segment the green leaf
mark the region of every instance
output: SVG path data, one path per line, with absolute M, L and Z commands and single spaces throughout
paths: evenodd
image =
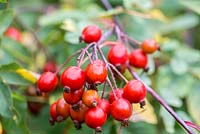
M 199 9 L 200 5 L 200 1 L 196 0 L 189 0 L 191 1 L 185 0 L 179 0 L 180 4 L 182 4 L 184 6 L 197 13 L 200 14 L 200 7 Z
M 11 23 L 13 19 L 14 15 L 14 12 L 11 10 L 2 10 L 4 11 L 0 11 L 0 19 L 1 17 L 0 22 L 0 36 L 1 36 Z
M 27 80 L 22 76 L 18 73 L 16 71 L 21 68 L 18 64 L 14 63 L 10 63 L 10 64 L 1 65 L 0 68 L 0 75 L 3 81 L 8 84 L 19 85 L 26 86 L 32 84 L 31 82 Z
M 168 112 L 162 107 L 161 106 L 160 113 L 161 118 L 162 117 L 165 127 L 166 131 L 169 133 L 174 133 L 175 129 L 174 130 L 175 120 L 169 113 L 170 112 Z
M 1 105 L 0 112 L 1 116 L 6 117 L 12 117 L 12 110 L 13 104 L 10 91 L 9 87 L 1 80 L 3 79 L 0 79 L 0 107 Z
M 200 85 L 199 83 L 195 85 L 194 85 L 193 89 L 189 94 L 187 98 L 187 105 L 189 112 L 198 125 L 200 125 L 200 111 L 199 113 L 200 109 L 199 105 L 200 101 L 200 96 L 199 98 L 200 92 Z
M 0 3 L 7 3 L 7 0 L 0 0 Z

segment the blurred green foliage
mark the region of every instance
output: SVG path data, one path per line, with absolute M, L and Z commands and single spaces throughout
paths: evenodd
M 200 2 L 196 0 L 192 1 L 184 0 L 109 0 L 116 9 L 106 12 L 99 0 L 17 0 L 9 0 L 8 4 L 6 0 L 0 0 L 0 94 L 0 119 L 4 128 L 8 134 L 45 134 L 92 133 L 93 130 L 84 125 L 82 130 L 78 131 L 74 129 L 72 122 L 69 119 L 65 122 L 52 127 L 48 124 L 49 112 L 49 104 L 62 95 L 62 90 L 60 89 L 50 95 L 49 102 L 46 103 L 40 114 L 36 116 L 32 115 L 27 109 L 27 97 L 23 96 L 28 86 L 36 84 L 28 80 L 15 70 L 25 68 L 33 72 L 41 73 L 45 62 L 51 59 L 57 62 L 58 65 L 62 64 L 66 58 L 85 45 L 78 41 L 82 28 L 90 24 L 96 24 L 103 28 L 104 33 L 107 30 L 105 20 L 110 20 L 113 14 L 118 15 L 121 24 L 129 36 L 141 41 L 148 38 L 156 38 L 162 50 L 149 57 L 149 61 L 150 70 L 148 74 L 141 74 L 142 78 L 158 92 L 164 99 L 183 119 L 193 121 L 200 126 L 200 109 L 199 105 L 200 99 L 200 43 L 199 35 L 200 31 L 200 24 L 199 20 L 200 16 Z M 148 96 L 148 99 L 154 108 L 158 122 L 157 124 L 151 124 L 144 122 L 130 122 L 129 126 L 122 129 L 122 133 L 127 134 L 156 134 L 154 133 L 163 134 L 171 133 L 178 134 L 185 132 L 175 121 L 152 97 Z M 2 35 L 10 25 L 19 28 L 23 34 L 24 41 L 20 43 Z M 109 119 L 104 127 L 104 134 L 115 134 L 119 129 L 120 123 Z M 76 65 L 75 58 L 67 65 Z M 123 6 L 123 10 L 118 9 Z

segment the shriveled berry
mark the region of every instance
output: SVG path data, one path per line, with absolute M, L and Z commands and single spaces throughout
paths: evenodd
M 102 33 L 101 29 L 97 26 L 93 25 L 88 25 L 90 26 L 85 27 L 82 32 L 82 36 L 81 34 L 82 41 L 83 39 L 85 43 L 87 43 L 98 42 L 101 37 Z
M 69 88 L 70 92 L 73 91 L 77 90 L 83 87 L 85 80 L 85 74 L 83 70 L 79 67 L 75 66 L 70 66 L 72 67 L 69 67 L 66 69 L 65 70 L 62 74 L 61 77 L 61 83 L 63 86 L 64 87 Z
M 141 50 L 142 49 L 135 49 L 137 50 L 133 50 L 129 56 L 129 61 L 130 65 L 131 65 L 137 68 L 144 68 L 142 69 L 146 68 L 148 61 L 148 59 L 146 53 Z
M 83 103 L 87 106 L 89 107 L 93 107 L 97 106 L 98 100 L 99 100 L 99 96 L 96 90 L 88 90 L 84 92 L 82 98 Z
M 70 113 L 69 114 L 70 110 L 70 105 L 67 103 L 66 102 L 64 99 L 65 98 L 62 98 L 58 99 L 56 107 L 57 115 L 63 117 L 61 118 L 66 119 L 68 117 Z
M 158 50 L 159 47 L 155 40 L 151 39 L 147 39 L 149 40 L 144 40 L 141 45 L 141 49 L 146 53 L 149 54 L 153 53 L 157 50 Z
M 121 44 L 117 44 L 119 45 L 115 45 L 111 47 L 108 53 L 108 61 L 112 64 L 116 66 L 119 66 L 125 64 L 128 59 L 128 54 L 127 50 L 125 46 Z
M 85 72 L 86 76 L 86 81 L 90 84 L 98 84 L 102 83 L 106 80 L 107 76 L 108 73 L 105 65 L 103 61 L 99 60 L 96 60 L 94 61 L 88 65 Z
M 115 97 L 114 94 L 115 94 L 117 98 L 116 99 L 122 98 L 123 93 L 123 89 L 115 89 L 113 94 L 112 90 L 109 94 L 109 95 L 108 99 L 110 104 L 112 104 L 113 101 L 115 101 Z
M 146 95 L 146 89 L 144 85 L 141 81 L 136 80 L 132 80 L 128 82 L 125 86 L 123 90 L 124 94 L 123 92 L 123 97 L 130 101 L 132 103 L 138 103 L 142 101 L 142 99 L 143 101 Z
M 68 92 L 70 93 L 63 92 L 63 96 L 65 100 L 67 103 L 72 105 L 75 104 L 81 100 L 82 96 L 84 91 L 83 88 L 81 88 L 73 92 Z
M 113 118 L 119 121 L 127 120 L 132 114 L 132 107 L 131 103 L 127 100 L 123 98 L 121 98 L 119 99 L 114 101 L 111 105 L 111 114 Z
M 53 91 L 56 87 L 58 83 L 58 79 L 55 73 L 50 72 L 46 72 L 42 74 L 39 79 L 37 83 L 38 87 L 38 88 L 40 91 L 41 92 L 49 92 Z

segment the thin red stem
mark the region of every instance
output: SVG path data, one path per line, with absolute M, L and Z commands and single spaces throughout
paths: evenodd
M 193 123 L 189 121 L 184 121 L 187 125 L 199 131 L 200 131 L 200 127 Z

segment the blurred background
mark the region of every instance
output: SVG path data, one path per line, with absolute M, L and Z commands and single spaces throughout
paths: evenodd
M 85 45 L 78 40 L 82 29 L 89 24 L 95 24 L 100 26 L 105 32 L 113 25 L 112 18 L 113 14 L 119 16 L 120 23 L 129 36 L 140 41 L 151 38 L 155 39 L 161 47 L 161 51 L 149 56 L 149 61 L 148 65 L 150 69 L 148 73 L 144 73 L 140 70 L 136 71 L 146 83 L 155 89 L 162 98 L 185 120 L 192 121 L 200 126 L 200 106 L 199 108 L 200 97 L 200 0 L 109 0 L 114 9 L 106 11 L 99 0 L 0 0 L 0 106 L 0 134 L 73 134 L 80 134 L 93 133 L 93 130 L 85 126 L 80 130 L 75 130 L 70 119 L 54 126 L 50 126 L 48 122 L 50 104 L 63 94 L 61 88 L 49 95 L 38 97 L 35 92 L 36 79 L 32 72 L 39 74 L 46 70 L 52 69 L 53 71 L 66 60 L 65 59 Z M 153 98 L 149 94 L 147 98 L 147 103 L 145 112 L 141 112 L 138 105 L 134 105 L 135 114 L 131 117 L 129 126 L 122 129 L 122 134 L 178 134 L 185 133 L 183 129 L 178 125 L 173 117 Z M 109 119 L 103 129 L 105 134 L 116 134 L 120 127 L 120 123 Z M 75 58 L 66 65 L 76 65 Z M 124 74 L 128 79 L 132 79 L 129 73 L 125 72 Z M 110 40 L 115 40 L 115 37 L 111 37 Z M 104 49 L 105 54 L 108 49 Z

